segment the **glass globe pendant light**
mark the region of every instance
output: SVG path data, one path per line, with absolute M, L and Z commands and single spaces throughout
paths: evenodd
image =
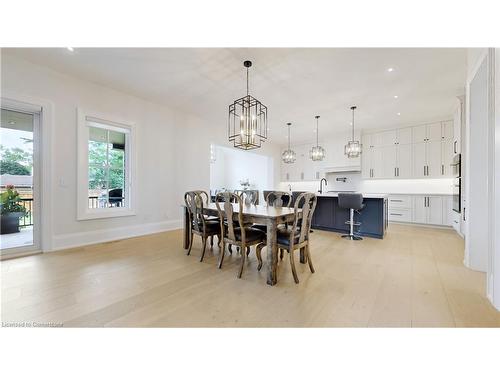
M 310 157 L 312 161 L 322 161 L 325 157 L 326 153 L 324 148 L 319 145 L 319 133 L 318 124 L 320 116 L 318 115 L 316 116 L 315 117 L 317 122 L 316 125 L 316 133 L 317 139 L 316 146 L 312 147 L 310 151 Z
M 345 146 L 344 150 L 344 154 L 349 158 L 355 158 L 360 156 L 362 152 L 362 146 L 360 142 L 354 140 L 354 110 L 358 107 L 354 106 L 353 105 L 350 109 L 352 110 L 352 140 L 348 142 Z
M 236 100 L 229 107 L 228 134 L 229 141 L 232 142 L 234 147 L 246 150 L 260 148 L 262 143 L 267 139 L 267 107 L 258 100 L 249 94 L 249 69 L 252 65 L 252 61 L 245 61 L 244 66 L 247 70 L 247 89 L 246 96 Z
M 282 155 L 282 161 L 287 164 L 289 164 L 294 163 L 296 159 L 296 155 L 294 151 L 291 149 L 290 142 L 290 131 L 291 123 L 287 123 L 288 129 L 288 149 L 283 152 Z

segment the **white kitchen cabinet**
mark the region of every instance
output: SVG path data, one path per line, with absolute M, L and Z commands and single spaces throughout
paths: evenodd
M 446 121 L 442 122 L 442 135 L 441 139 L 444 141 L 453 141 L 454 127 L 453 119 L 449 121 Z
M 403 178 L 407 179 L 412 177 L 412 144 L 400 144 L 396 147 L 398 148 L 397 159 L 397 178 Z
M 423 196 L 415 196 L 413 201 L 414 205 L 413 210 L 413 222 L 416 223 L 420 223 L 422 224 L 427 223 L 427 197 Z
M 371 176 L 371 178 L 383 178 L 383 149 L 385 148 L 379 147 L 373 147 L 370 152 L 371 152 L 370 156 Z
M 432 141 L 440 141 L 442 138 L 442 125 L 441 121 L 436 123 L 416 126 L 412 128 L 412 142 L 414 143 Z
M 453 139 L 449 139 L 442 142 L 442 149 L 441 147 L 442 153 L 442 176 L 445 177 L 453 177 L 453 173 L 451 165 L 453 161 L 454 151 L 454 141 Z
M 442 199 L 442 207 L 443 211 L 442 213 L 443 221 L 443 225 L 456 227 L 459 224 L 460 214 L 453 211 L 452 202 L 452 196 L 443 196 Z M 455 214 L 458 214 L 458 220 L 457 218 Z
M 442 176 L 442 140 L 436 141 L 430 141 L 426 142 L 426 155 L 427 173 L 427 177 L 438 178 Z
M 380 151 L 381 164 L 380 168 L 381 174 L 378 178 L 393 178 L 397 177 L 397 145 L 392 145 L 390 146 L 386 146 L 378 148 Z
M 419 195 L 414 197 L 413 218 L 413 222 L 423 224 L 439 225 L 443 225 L 443 204 L 441 196 L 431 196 L 433 195 L 425 196 Z
M 459 99 L 459 102 L 454 114 L 453 121 L 453 143 L 452 141 L 453 152 L 455 155 L 461 153 L 461 135 L 463 115 L 463 107 L 464 109 L 463 103 L 461 99 Z
M 443 218 L 443 200 L 441 196 L 427 196 L 427 203 L 428 219 L 427 223 L 433 225 L 444 225 Z
M 413 163 L 413 171 L 412 175 L 416 178 L 422 178 L 427 176 L 426 169 L 427 162 L 426 151 L 426 142 L 419 142 L 412 145 Z
M 405 145 L 413 143 L 412 142 L 412 129 L 410 128 L 402 128 L 397 130 L 397 141 L 396 139 L 397 144 L 401 145 Z

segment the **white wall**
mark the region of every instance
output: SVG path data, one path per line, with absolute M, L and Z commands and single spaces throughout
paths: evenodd
M 7 54 L 2 53 L 1 68 L 1 95 L 6 97 L 22 95 L 51 102 L 53 107 L 52 172 L 49 178 L 52 184 L 53 229 L 46 250 L 70 247 L 180 227 L 181 212 L 180 205 L 183 201 L 183 193 L 189 189 L 210 189 L 210 143 L 226 144 L 225 108 L 221 109 L 222 122 L 210 127 L 201 119 L 165 106 L 152 103 L 127 94 L 66 75 Z M 90 110 L 110 115 L 136 124 L 137 173 L 136 216 L 82 221 L 76 221 L 76 205 L 77 107 L 83 107 Z M 258 153 L 279 158 L 279 148 L 266 144 Z M 279 172 L 278 168 L 271 168 L 270 177 L 274 182 L 275 174 Z
M 273 189 L 274 181 L 270 178 L 268 170 L 273 167 L 272 164 L 273 160 L 267 156 L 249 151 L 245 151 L 232 148 L 218 146 L 214 146 L 216 153 L 216 161 L 210 164 L 210 190 L 216 190 L 225 189 L 229 190 L 242 189 L 240 181 L 249 179 L 250 189 L 259 190 L 259 191 Z
M 495 146 L 494 150 L 495 154 L 494 161 L 495 172 L 494 181 L 494 189 L 495 193 L 494 200 L 494 210 L 495 214 L 494 221 L 495 234 L 492 261 L 491 289 L 489 295 L 495 307 L 500 311 L 500 230 L 497 229 L 500 228 L 500 49 L 496 49 L 495 54 L 495 102 L 495 134 L 494 138 Z
M 470 55 L 471 60 L 468 60 L 468 80 L 466 115 L 467 126 L 466 131 L 466 174 L 465 178 L 466 204 L 464 208 L 466 217 L 465 265 L 475 270 L 486 272 L 488 265 L 488 213 L 489 209 L 488 192 L 488 88 L 488 74 L 487 61 L 484 54 L 475 54 Z

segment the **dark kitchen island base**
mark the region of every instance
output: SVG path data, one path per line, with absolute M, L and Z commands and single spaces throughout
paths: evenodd
M 355 212 L 354 219 L 357 222 L 361 222 L 361 226 L 355 226 L 355 231 L 361 236 L 376 238 L 380 239 L 384 238 L 386 232 L 388 220 L 387 201 L 387 197 L 365 197 L 363 201 L 365 206 L 359 213 Z M 349 233 L 349 225 L 344 223 L 349 220 L 350 215 L 349 210 L 340 208 L 338 204 L 338 196 L 332 196 L 318 195 L 317 206 L 313 217 L 312 224 L 312 229 L 324 230 L 342 233 Z

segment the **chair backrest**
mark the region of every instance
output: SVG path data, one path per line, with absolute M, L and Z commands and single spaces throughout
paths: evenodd
M 241 190 L 238 195 L 242 198 L 244 204 L 247 205 L 256 205 L 258 198 L 258 190 Z
M 196 190 L 193 192 L 195 192 L 201 196 L 203 199 L 204 197 L 204 203 L 208 205 L 210 200 L 209 194 L 206 191 L 202 190 Z
M 338 193 L 338 203 L 340 208 L 349 209 L 360 210 L 363 206 L 363 197 L 361 193 Z
M 205 226 L 205 218 L 203 214 L 203 198 L 199 191 L 187 191 L 184 196 L 184 200 L 189 213 L 193 230 L 200 232 L 204 232 Z
M 216 200 L 216 204 L 220 219 L 222 235 L 230 239 L 231 240 L 236 241 L 235 229 L 235 224 L 233 220 L 234 213 L 234 209 L 233 205 L 230 201 L 236 201 L 236 203 L 239 207 L 238 212 L 238 223 L 240 228 L 244 228 L 243 221 L 243 203 L 241 198 L 236 194 L 229 192 L 222 192 L 217 195 Z M 241 238 L 242 242 L 245 242 L 245 231 L 241 229 Z
M 292 196 L 290 193 L 281 191 L 270 191 L 265 198 L 268 206 L 271 205 L 276 208 L 285 207 L 290 207 L 290 205 L 292 201 Z
M 316 194 L 307 192 L 299 195 L 295 201 L 294 208 L 294 212 L 295 216 L 291 234 L 292 238 L 296 233 L 298 229 L 299 232 L 299 243 L 300 243 L 307 239 L 310 229 L 315 208 L 316 207 L 317 199 Z M 301 207 L 302 211 L 302 217 L 299 219 L 298 211 Z

